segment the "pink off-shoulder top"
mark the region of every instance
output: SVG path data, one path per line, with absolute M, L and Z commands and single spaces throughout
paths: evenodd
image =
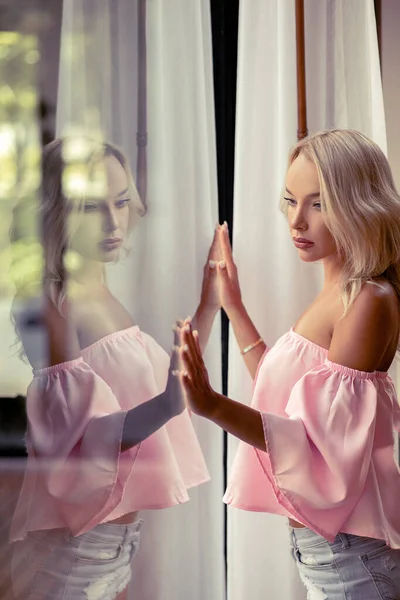
M 82 351 L 82 356 L 72 361 L 35 371 L 27 393 L 28 429 L 26 439 L 28 457 L 24 481 L 10 531 L 11 541 L 23 539 L 28 531 L 68 527 L 74 536 L 84 533 L 98 524 L 110 521 L 130 512 L 146 509 L 159 509 L 169 507 L 189 500 L 187 489 L 207 481 L 209 476 L 196 434 L 187 411 L 176 417 L 140 444 L 121 453 L 121 437 L 127 411 L 156 396 L 165 390 L 169 366 L 169 356 L 151 337 L 134 326 L 103 338 Z
M 267 452 L 262 452 L 241 441 L 234 460 L 224 501 L 239 509 L 272 513 L 294 518 L 330 541 L 340 532 L 382 539 L 393 548 L 400 548 L 400 472 L 394 457 L 394 431 L 400 431 L 400 410 L 393 382 L 387 373 L 358 371 L 329 361 L 327 350 L 311 342 L 291 329 L 266 353 L 260 363 L 254 384 L 252 406 L 260 411 L 264 428 Z

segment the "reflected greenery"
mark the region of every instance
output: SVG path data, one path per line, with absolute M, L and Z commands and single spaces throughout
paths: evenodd
M 0 298 L 8 298 L 16 294 L 23 296 L 39 294 L 43 263 L 38 218 L 41 178 L 41 141 L 39 119 L 39 102 L 37 90 L 38 64 L 40 58 L 38 41 L 36 36 L 12 32 L 1 32 L 0 37 L 0 159 L 1 166 L 0 185 Z

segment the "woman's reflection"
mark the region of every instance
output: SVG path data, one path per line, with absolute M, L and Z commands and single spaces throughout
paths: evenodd
M 121 598 L 131 576 L 131 561 L 138 548 L 141 510 L 166 508 L 188 500 L 187 489 L 207 481 L 209 476 L 177 379 L 170 374 L 178 367 L 177 353 L 173 351 L 172 360 L 153 338 L 142 332 L 122 305 L 111 293 L 105 282 L 105 265 L 120 258 L 133 226 L 143 211 L 127 161 L 121 152 L 112 145 L 80 141 L 91 145 L 84 166 L 93 191 L 102 178 L 107 184 L 107 195 L 91 194 L 69 176 L 70 164 L 64 161 L 73 148 L 73 142 L 57 140 L 44 147 L 42 220 L 43 224 L 45 319 L 49 342 L 49 360 L 45 365 L 28 343 L 24 347 L 35 372 L 27 394 L 28 431 L 26 436 L 28 464 L 19 502 L 12 524 L 11 538 L 14 542 L 13 584 L 17 597 L 42 600 L 62 598 L 108 600 Z M 201 302 L 194 318 L 204 347 L 219 305 L 212 259 L 205 267 Z M 24 327 L 17 328 L 24 345 Z M 208 257 L 213 258 L 215 240 Z

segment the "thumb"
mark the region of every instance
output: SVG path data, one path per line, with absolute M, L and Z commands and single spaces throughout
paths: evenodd
M 225 279 L 225 280 L 229 278 L 228 269 L 227 271 L 226 261 L 222 260 L 217 263 L 218 267 L 218 275 L 222 278 L 220 279 Z
M 211 277 L 215 276 L 217 273 L 217 261 L 213 260 L 209 260 L 208 263 L 208 275 Z

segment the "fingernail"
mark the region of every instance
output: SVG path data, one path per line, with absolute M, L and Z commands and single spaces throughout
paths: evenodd
M 225 261 L 221 261 L 219 262 L 219 266 L 221 269 L 225 269 L 226 267 L 226 263 Z
M 224 221 L 224 225 L 226 229 L 227 230 L 228 230 L 228 226 L 227 221 Z
M 183 351 L 186 352 L 188 352 L 188 345 L 185 344 L 183 347 Z
M 173 370 L 172 373 L 172 375 L 176 376 L 179 375 L 179 371 L 175 370 Z
M 212 260 L 209 261 L 209 266 L 211 269 L 215 269 L 216 263 L 216 261 Z
M 189 372 L 185 371 L 184 370 L 183 375 L 186 379 L 188 377 L 188 373 Z
M 191 316 L 188 316 L 185 320 L 185 321 L 189 321 L 190 323 L 191 319 Z
M 193 331 L 193 336 L 198 337 L 198 331 L 196 330 Z
M 172 347 L 173 352 L 174 351 L 179 351 L 180 348 L 178 347 L 180 346 L 174 345 Z
M 187 325 L 184 327 L 184 331 L 186 332 L 190 332 L 190 327 L 191 326 Z

